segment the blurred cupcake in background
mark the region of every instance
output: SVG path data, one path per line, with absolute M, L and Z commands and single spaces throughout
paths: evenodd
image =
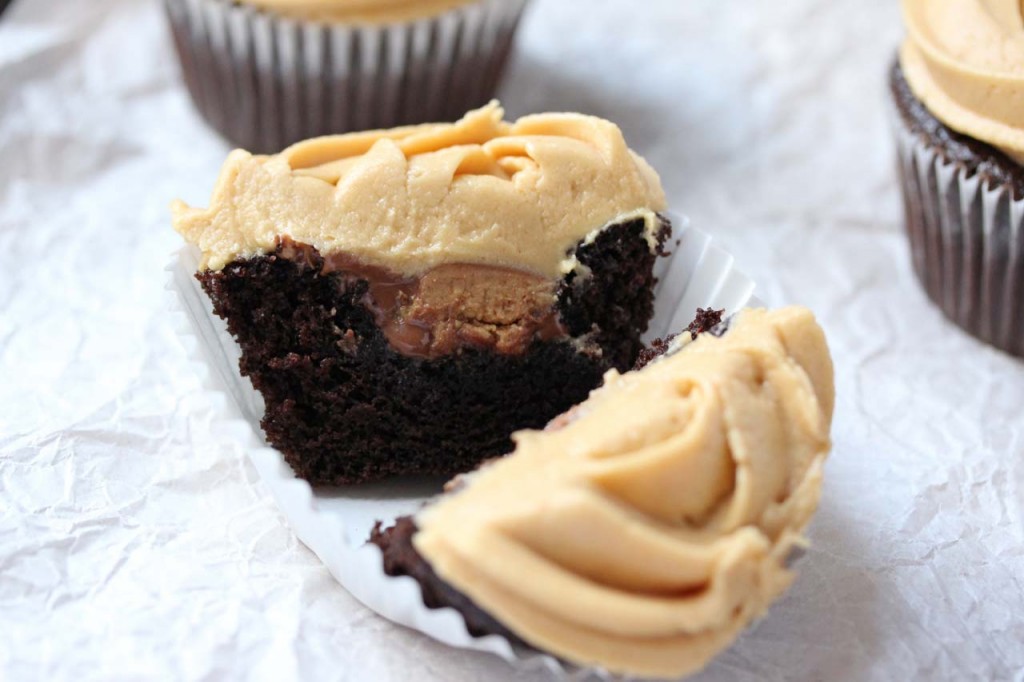
M 951 320 L 978 338 L 1015 355 L 1024 356 L 1024 60 L 1024 20 L 1020 0 L 902 0 L 908 35 L 889 77 L 894 104 L 900 179 L 915 271 L 929 296 Z
M 275 152 L 299 140 L 315 136 L 426 122 L 453 120 L 490 100 L 498 88 L 526 0 L 164 0 L 187 87 L 201 115 L 232 144 L 259 153 Z

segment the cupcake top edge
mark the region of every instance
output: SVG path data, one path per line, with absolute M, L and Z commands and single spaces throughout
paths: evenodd
M 746 309 L 734 317 L 724 335 L 702 334 L 680 352 L 625 375 L 609 373 L 604 386 L 543 431 L 519 432 L 514 453 L 461 478 L 451 492 L 417 514 L 413 545 L 440 577 L 528 644 L 581 665 L 597 665 L 616 673 L 675 676 L 699 670 L 790 584 L 789 556 L 805 544 L 803 532 L 817 506 L 821 490 L 823 462 L 829 450 L 834 387 L 832 363 L 823 331 L 806 308 L 792 307 L 774 311 Z
M 946 2 L 934 2 L 930 0 L 901 0 L 908 35 L 900 50 L 900 63 L 911 90 L 937 118 L 952 129 L 998 148 L 1019 163 L 1024 163 L 1024 10 L 1019 0 L 950 0 Z
M 435 16 L 481 0 L 236 0 L 239 4 L 253 6 L 261 10 L 294 19 L 333 23 L 384 24 L 406 22 Z
M 572 113 L 553 113 L 525 116 L 514 122 L 504 121 L 501 105 L 494 101 L 453 123 L 430 124 L 323 137 L 301 142 L 273 156 L 255 156 L 239 149 L 231 153 L 222 168 L 208 208 L 194 208 L 177 201 L 173 207 L 173 227 L 202 252 L 201 269 L 218 271 L 233 260 L 271 253 L 284 237 L 316 248 L 322 254 L 344 253 L 363 263 L 411 276 L 443 264 L 466 263 L 516 268 L 557 279 L 571 268 L 569 250 L 604 227 L 628 216 L 644 215 L 652 235 L 660 226 L 653 215 L 667 207 L 658 175 L 642 158 L 629 149 L 618 126 L 600 118 Z

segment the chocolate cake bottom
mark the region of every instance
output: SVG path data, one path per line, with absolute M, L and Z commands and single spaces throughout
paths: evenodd
M 468 346 L 441 357 L 423 358 L 397 352 L 389 343 L 367 301 L 368 281 L 352 272 L 323 270 L 323 261 L 310 246 L 297 258 L 279 246 L 276 253 L 235 261 L 218 272 L 199 272 L 197 277 L 242 350 L 240 369 L 265 399 L 265 415 L 261 423 L 268 441 L 281 452 L 297 475 L 315 484 L 350 484 L 405 474 L 453 475 L 511 450 L 510 433 L 521 428 L 538 428 L 588 395 L 608 369 L 629 370 L 641 349 L 640 337 L 653 313 L 654 261 L 671 228 L 663 219 L 655 252 L 646 239 L 643 218 L 607 227 L 592 242 L 574 249 L 581 267 L 558 282 L 555 308 L 564 336 L 551 339 L 534 338 L 520 353 L 502 353 Z
M 410 576 L 419 584 L 424 605 L 432 609 L 449 607 L 454 609 L 463 617 L 468 631 L 476 638 L 493 634 L 504 637 L 515 646 L 529 647 L 530 646 L 491 616 L 479 608 L 472 600 L 443 581 L 413 546 L 412 537 L 418 530 L 412 517 L 399 517 L 393 526 L 383 529 L 378 521 L 372 530 L 369 542 L 378 546 L 382 551 L 384 573 L 390 576 Z

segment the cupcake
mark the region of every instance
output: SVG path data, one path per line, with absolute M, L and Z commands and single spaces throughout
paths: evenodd
M 424 606 L 449 607 L 460 613 L 473 636 L 495 635 L 575 664 L 627 675 L 676 677 L 700 670 L 785 591 L 794 577 L 790 564 L 806 544 L 803 534 L 819 502 L 834 400 L 833 369 L 823 332 L 807 309 L 788 308 L 775 311 L 745 310 L 692 341 L 690 333 L 660 349 L 669 351 L 642 368 L 625 374 L 609 373 L 603 386 L 544 430 L 516 433 L 516 451 L 452 482 L 441 496 L 412 517 L 402 517 L 390 529 L 375 528 L 369 541 L 381 548 L 384 573 L 411 577 L 419 584 Z M 699 320 L 693 335 L 707 326 Z
M 188 91 L 203 118 L 233 145 L 256 152 L 274 153 L 293 143 L 314 136 L 435 121 L 453 121 L 468 110 L 485 104 L 495 95 L 526 0 L 164 0 Z
M 925 0 L 902 0 L 908 35 L 890 75 L 898 153 L 898 168 L 915 271 L 928 294 L 949 319 L 973 335 L 1009 353 L 1024 357 L 1024 136 L 1024 29 L 1021 7 L 1015 0 L 936 2 Z
M 319 138 L 297 144 L 272 157 L 232 151 L 222 170 L 208 209 L 174 205 L 174 227 L 202 254 L 197 279 L 241 348 L 240 370 L 264 397 L 263 431 L 299 476 L 317 484 L 357 483 L 399 474 L 452 474 L 509 451 L 512 431 L 540 426 L 587 395 L 609 369 L 626 370 L 636 361 L 653 308 L 654 264 L 670 231 L 662 188 L 655 172 L 628 148 L 617 125 L 580 114 L 540 114 L 507 123 L 495 102 L 451 124 L 434 124 Z

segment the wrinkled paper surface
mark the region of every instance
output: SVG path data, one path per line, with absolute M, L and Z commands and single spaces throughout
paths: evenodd
M 222 406 L 203 391 L 168 317 L 163 268 L 181 242 L 169 227 L 168 203 L 176 197 L 204 205 L 227 147 L 196 118 L 184 92 L 156 0 L 17 0 L 0 18 L 0 680 L 184 679 L 499 680 L 544 679 L 544 673 L 518 671 L 493 656 L 451 649 L 383 620 L 354 601 L 292 534 L 239 446 L 216 429 Z M 660 171 L 672 206 L 734 254 L 767 301 L 803 303 L 816 310 L 829 335 L 837 366 L 837 414 L 824 496 L 797 583 L 763 620 L 713 663 L 700 680 L 1022 679 L 1024 653 L 1024 364 L 966 337 L 930 305 L 912 276 L 892 174 L 893 152 L 885 117 L 885 72 L 902 32 L 895 2 L 796 0 L 783 3 L 653 0 L 644 3 L 537 0 L 523 24 L 518 53 L 502 96 L 511 116 L 542 110 L 582 110 L 618 121 L 631 144 Z

